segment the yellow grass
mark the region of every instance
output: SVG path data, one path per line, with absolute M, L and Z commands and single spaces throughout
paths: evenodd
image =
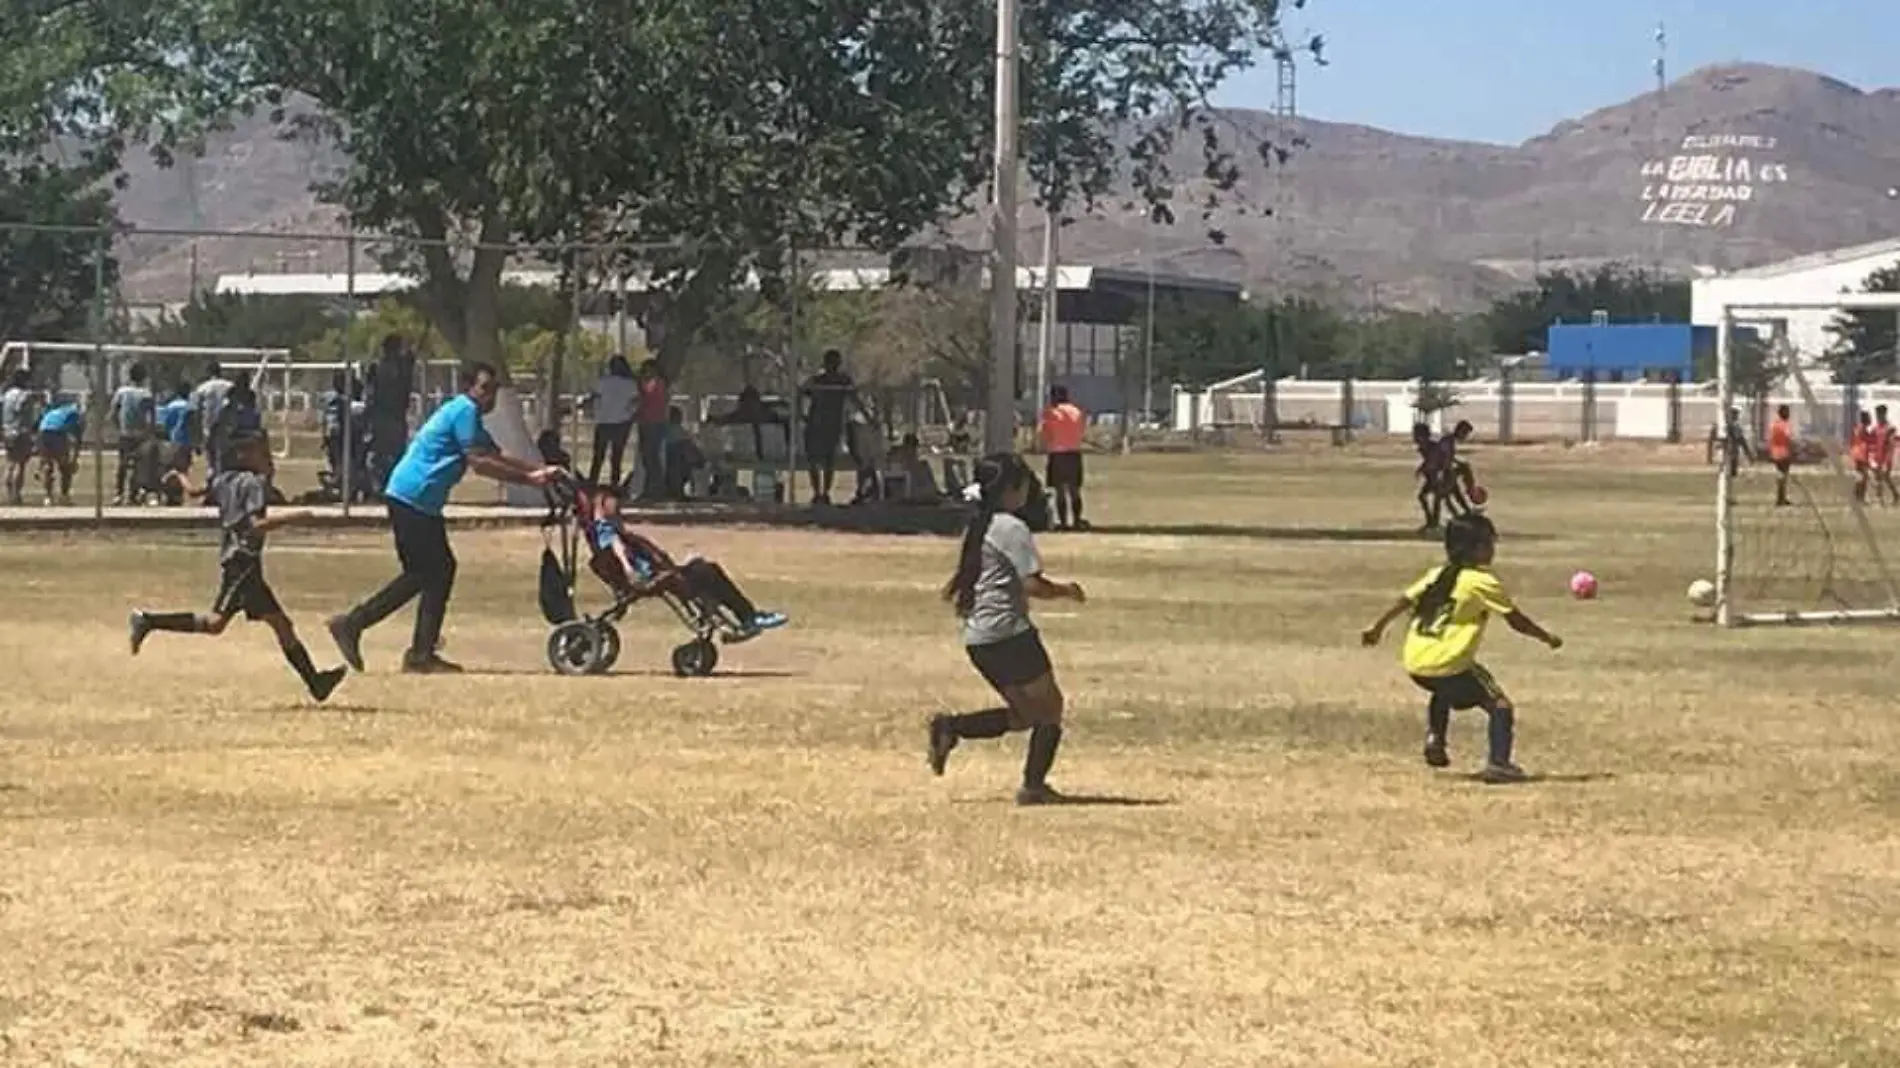
M 136 661 L 121 646 L 129 607 L 202 607 L 215 586 L 214 554 L 203 540 L 169 535 L 0 541 L 0 1063 L 27 1065 L 756 1065 L 1890 1066 L 1900 1062 L 1900 736 L 1891 630 L 1717 632 L 1690 624 L 1681 590 L 1708 570 L 1708 475 L 1690 464 L 1531 451 L 1480 457 L 1505 538 L 1500 569 L 1531 611 L 1571 641 L 1559 655 L 1497 629 L 1487 659 L 1521 704 L 1520 759 L 1545 781 L 1508 789 L 1476 785 L 1482 721 L 1460 715 L 1448 774 L 1421 766 L 1422 702 L 1386 650 L 1357 649 L 1356 630 L 1436 553 L 1410 538 L 1409 465 L 1398 455 L 1313 452 L 1273 458 L 1154 458 L 1090 469 L 1097 522 L 1141 531 L 1044 540 L 1050 571 L 1088 584 L 1091 604 L 1043 619 L 1073 710 L 1057 786 L 1154 804 L 1015 809 L 1021 739 L 960 749 L 944 781 L 927 775 L 920 750 L 928 714 L 989 704 L 932 592 L 955 552 L 948 540 L 733 531 L 662 531 L 663 541 L 721 557 L 763 602 L 792 612 L 794 628 L 727 652 L 725 678 L 680 682 L 664 672 L 679 629 L 661 611 L 638 612 L 616 677 L 559 679 L 543 663 L 532 532 L 464 533 L 447 652 L 486 673 L 420 681 L 391 674 L 409 625 L 402 615 L 370 638 L 371 675 L 350 679 L 329 708 L 309 707 L 260 627 L 212 640 L 158 634 Z M 321 662 L 335 656 L 320 623 L 388 574 L 389 548 L 367 535 L 279 538 L 271 573 Z M 1563 597 L 1569 571 L 1588 566 L 1603 580 L 1597 603 Z

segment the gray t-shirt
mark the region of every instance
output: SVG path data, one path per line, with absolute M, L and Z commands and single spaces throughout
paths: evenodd
M 233 386 L 232 382 L 223 378 L 213 378 L 205 381 L 193 389 L 188 399 L 197 421 L 198 431 L 204 438 L 208 438 L 224 407 L 227 395 Z
M 124 385 L 116 391 L 112 401 L 112 408 L 121 435 L 148 432 L 154 425 L 156 412 L 154 395 L 150 389 L 137 385 Z
M 255 529 L 255 522 L 265 517 L 269 501 L 268 481 L 264 476 L 250 471 L 231 470 L 219 472 L 210 483 L 210 498 L 218 509 L 221 534 L 220 563 L 226 564 L 243 557 L 258 558 L 263 550 L 266 535 Z
M 10 439 L 26 433 L 35 428 L 31 424 L 34 395 L 28 390 L 11 386 L 0 394 L 0 435 Z
M 989 645 L 1033 630 L 1024 580 L 1041 573 L 1042 565 L 1032 532 L 1022 520 L 1012 514 L 1000 513 L 992 518 L 982 546 L 980 571 L 975 585 L 973 605 L 963 624 L 963 641 L 968 646 Z

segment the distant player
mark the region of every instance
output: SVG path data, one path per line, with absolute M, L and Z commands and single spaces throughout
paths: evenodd
M 54 405 L 43 414 L 39 423 L 36 449 L 40 458 L 40 477 L 46 506 L 55 502 L 55 484 L 58 488 L 57 501 L 62 505 L 69 505 L 72 480 L 77 470 L 79 452 L 83 439 L 85 424 L 84 416 L 77 404 L 71 401 Z
M 1439 493 L 1440 477 L 1437 467 L 1441 457 L 1429 424 L 1418 422 L 1413 425 L 1412 440 L 1420 460 L 1414 474 L 1419 481 L 1417 500 L 1424 520 L 1419 532 L 1424 533 L 1438 530 L 1441 521 L 1442 503 Z
M 1048 407 L 1042 412 L 1039 430 L 1046 457 L 1045 481 L 1054 498 L 1058 528 L 1086 531 L 1090 527 L 1083 515 L 1082 491 L 1084 480 L 1083 447 L 1087 423 L 1086 413 L 1072 401 L 1067 386 L 1058 385 L 1051 387 Z
M 1858 419 L 1850 434 L 1849 453 L 1855 476 L 1853 492 L 1856 502 L 1865 503 L 1872 472 L 1875 431 L 1870 413 L 1862 409 L 1858 415 Z
M 234 383 L 224 375 L 220 364 L 213 362 L 208 365 L 206 377 L 188 396 L 194 425 L 194 443 L 205 456 L 208 472 L 214 476 L 217 471 L 221 453 L 221 443 L 213 439 L 213 432 Z
M 130 649 L 137 656 L 149 634 L 159 631 L 218 636 L 238 614 L 271 627 L 284 656 L 316 701 L 324 701 L 346 676 L 345 667 L 318 671 L 265 577 L 262 555 L 269 532 L 309 518 L 309 512 L 268 513 L 273 465 L 266 435 L 254 430 L 234 430 L 226 442 L 227 452 L 205 493 L 219 513 L 221 583 L 210 613 L 133 611 L 129 625 Z
M 28 466 L 33 454 L 37 427 L 39 398 L 29 387 L 29 374 L 24 368 L 16 368 L 8 378 L 6 388 L 0 394 L 0 448 L 4 448 L 6 501 L 10 505 L 21 506 Z
M 1873 445 L 1873 462 L 1877 500 L 1885 506 L 1900 502 L 1900 486 L 1896 486 L 1893 476 L 1896 446 L 1900 444 L 1900 428 L 1896 428 L 1889 420 L 1888 407 L 1883 404 L 1876 406 Z
M 1767 454 L 1776 471 L 1776 507 L 1789 507 L 1788 484 L 1795 456 L 1796 436 L 1792 421 L 1791 408 L 1787 405 L 1782 405 L 1777 408 L 1775 417 L 1769 426 L 1766 445 Z
M 170 399 L 158 408 L 158 422 L 163 441 L 161 482 L 166 503 L 172 505 L 181 504 L 185 495 L 188 476 L 192 466 L 191 407 L 188 388 L 181 383 Z
M 143 364 L 133 364 L 128 373 L 128 383 L 120 387 L 111 398 L 107 415 L 117 429 L 117 466 L 114 478 L 114 504 L 139 504 L 142 490 L 137 477 L 142 451 L 152 435 L 156 424 L 156 404 L 154 394 L 146 385 L 147 373 Z
M 1718 429 L 1712 425 L 1709 436 L 1706 462 L 1715 463 L 1715 449 L 1719 443 L 1723 451 L 1723 462 L 1728 466 L 1728 476 L 1732 479 L 1738 476 L 1740 463 L 1744 460 L 1752 464 L 1758 459 L 1743 427 L 1740 408 L 1731 407 L 1728 411 L 1724 427 Z
M 1412 615 L 1402 651 L 1402 666 L 1415 683 L 1429 694 L 1424 760 L 1431 768 L 1449 766 L 1447 738 L 1451 711 L 1482 707 L 1489 719 L 1487 761 L 1479 776 L 1489 783 L 1521 782 L 1526 774 L 1513 762 L 1515 705 L 1476 658 L 1489 620 L 1495 614 L 1503 617 L 1512 630 L 1560 650 L 1563 641 L 1536 624 L 1516 606 L 1490 568 L 1495 554 L 1496 532 L 1488 518 L 1473 514 L 1450 519 L 1445 530 L 1446 565 L 1429 570 L 1361 634 L 1364 646 L 1377 646 L 1386 628 L 1402 615 Z
M 943 774 L 949 755 L 963 739 L 992 739 L 1013 731 L 1031 731 L 1018 805 L 1056 804 L 1063 798 L 1046 783 L 1063 734 L 1064 699 L 1047 652 L 1029 611 L 1030 599 L 1067 599 L 1082 603 L 1086 597 L 1079 584 L 1054 582 L 1045 576 L 1033 535 L 1025 522 L 1014 514 L 1026 504 L 1035 479 L 1026 463 L 1014 454 L 997 454 L 981 460 L 974 469 L 975 482 L 964 491 L 977 505 L 965 532 L 956 571 L 941 591 L 962 620 L 962 637 L 970 662 L 1005 702 L 1004 706 L 974 713 L 935 717 L 929 727 L 928 760 L 934 773 Z

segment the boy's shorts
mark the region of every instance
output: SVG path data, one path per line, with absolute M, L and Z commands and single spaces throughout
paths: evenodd
M 5 444 L 6 459 L 15 464 L 23 464 L 31 458 L 34 446 L 34 435 L 30 432 L 22 431 L 7 437 Z
M 283 613 L 282 607 L 265 578 L 261 558 L 240 556 L 225 563 L 221 569 L 221 584 L 213 608 L 213 613 L 222 616 L 235 616 L 241 612 L 247 620 L 256 621 Z
M 1474 663 L 1464 672 L 1452 676 L 1434 677 L 1411 676 L 1414 683 L 1434 696 L 1446 699 L 1455 711 L 1510 703 L 1508 697 L 1487 669 Z
M 1084 484 L 1084 474 L 1083 455 L 1079 452 L 1054 452 L 1047 455 L 1045 482 L 1049 487 L 1082 488 Z
M 37 450 L 42 457 L 63 461 L 70 460 L 70 436 L 63 431 L 43 430 L 38 433 Z

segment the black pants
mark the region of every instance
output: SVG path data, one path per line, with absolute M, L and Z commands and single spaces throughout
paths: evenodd
M 615 423 L 595 423 L 589 481 L 598 485 L 603 466 L 610 460 L 611 484 L 617 487 L 622 485 L 624 456 L 632 427 L 631 422 Z
M 666 434 L 666 423 L 639 423 L 638 428 L 638 447 L 642 481 L 640 497 L 644 499 L 657 499 L 664 494 L 664 445 Z
M 742 625 L 749 625 L 759 613 L 756 607 L 739 589 L 719 564 L 702 558 L 687 562 L 680 571 L 693 596 L 710 600 L 731 612 Z
M 114 481 L 115 495 L 120 500 L 136 504 L 143 488 L 138 477 L 140 452 L 148 437 L 140 432 L 121 433 L 118 442 L 118 458 Z
M 448 542 L 444 517 L 425 514 L 401 502 L 389 498 L 386 503 L 397 552 L 403 572 L 348 614 L 352 626 L 359 631 L 373 627 L 414 599 L 420 597 L 409 656 L 414 659 L 424 659 L 436 653 L 456 570 L 457 564 Z

